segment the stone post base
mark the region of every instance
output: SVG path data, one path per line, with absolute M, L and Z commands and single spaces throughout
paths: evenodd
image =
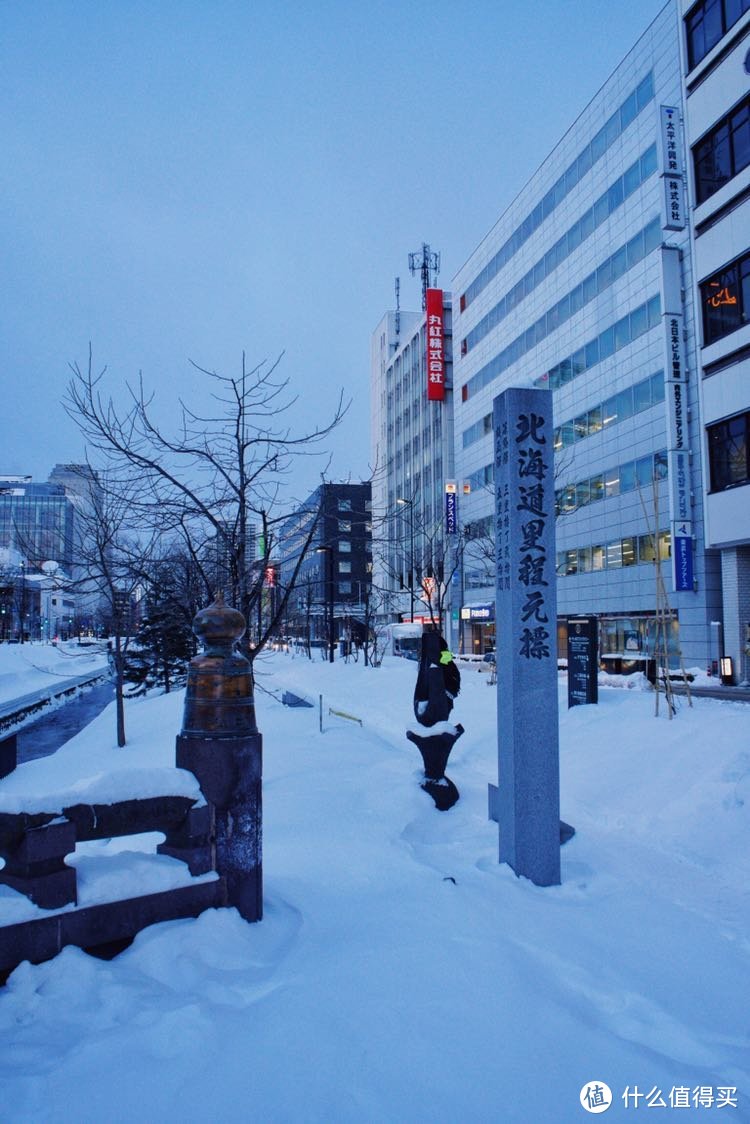
M 214 869 L 227 880 L 227 905 L 235 906 L 246 921 L 256 921 L 262 919 L 262 735 L 256 734 L 237 737 L 216 738 L 209 735 L 178 735 L 176 742 L 176 766 L 193 772 L 209 805 L 211 822 L 210 843 Z

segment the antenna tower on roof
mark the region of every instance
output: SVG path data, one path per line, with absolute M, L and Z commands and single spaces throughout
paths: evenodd
M 417 273 L 421 274 L 422 288 L 422 310 L 426 309 L 426 290 L 434 286 L 440 269 L 440 253 L 432 251 L 428 244 L 423 243 L 420 251 L 408 254 L 409 269 L 413 275 Z

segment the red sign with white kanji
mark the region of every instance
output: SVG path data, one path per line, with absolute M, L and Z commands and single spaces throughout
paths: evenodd
M 431 401 L 442 401 L 445 397 L 445 370 L 443 308 L 443 291 L 439 289 L 426 289 L 426 353 L 427 375 L 427 398 Z

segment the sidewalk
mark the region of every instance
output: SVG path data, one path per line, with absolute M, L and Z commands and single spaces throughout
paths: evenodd
M 686 685 L 673 682 L 672 689 L 675 694 L 686 695 L 689 691 L 692 696 L 718 699 L 720 700 L 750 703 L 750 686 L 723 686 L 719 681 L 714 685 Z

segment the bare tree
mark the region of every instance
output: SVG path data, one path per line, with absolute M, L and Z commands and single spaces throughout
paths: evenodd
M 262 597 L 266 571 L 272 561 L 279 531 L 291 512 L 282 508 L 280 490 L 296 458 L 322 453 L 322 444 L 341 420 L 346 409 L 340 396 L 329 424 L 295 435 L 284 418 L 296 400 L 289 392 L 289 380 L 278 377 L 279 360 L 247 369 L 244 352 L 239 376 L 226 376 L 194 365 L 214 386 L 215 415 L 201 416 L 180 400 L 178 432 L 170 436 L 155 420 L 152 395 L 147 394 L 141 377 L 136 386 L 127 386 L 128 402 L 121 408 L 103 392 L 105 369 L 94 375 L 90 348 L 86 370 L 74 364 L 63 405 L 91 445 L 116 472 L 109 477 L 109 486 L 129 494 L 134 511 L 143 524 L 179 534 L 214 593 L 222 587 L 228 601 L 242 611 L 249 626 L 258 620 L 258 633 L 251 639 L 248 632 L 243 643 L 246 655 L 254 660 L 284 616 L 293 579 L 263 620 L 256 611 Z M 305 547 L 310 547 L 314 523 Z M 297 571 L 305 554 L 300 552 Z
M 442 518 L 434 519 L 425 518 L 419 509 L 416 500 L 404 501 L 408 508 L 408 533 L 398 537 L 395 527 L 401 508 L 384 514 L 373 540 L 373 552 L 378 558 L 378 571 L 386 578 L 383 588 L 374 588 L 373 593 L 383 605 L 392 601 L 394 592 L 400 589 L 402 594 L 409 593 L 415 613 L 428 618 L 431 626 L 442 631 L 450 587 L 454 577 L 460 570 L 464 549 L 464 533 L 446 534 Z
M 111 664 L 115 684 L 117 743 L 119 747 L 126 745 L 124 695 L 125 673 L 125 656 L 136 625 L 135 604 L 143 587 L 143 575 L 148 572 L 159 542 L 160 532 L 154 528 L 145 534 L 133 525 L 134 497 L 120 484 L 116 492 L 105 486 L 92 489 L 87 503 L 81 506 L 77 516 L 77 563 L 82 575 L 76 585 L 88 595 L 97 597 L 104 626 L 109 636 Z
M 19 570 L 18 563 L 14 561 L 13 552 L 6 548 L 0 548 L 0 640 L 9 640 L 14 634 L 16 626 L 16 621 L 19 616 L 19 584 L 18 580 Z

